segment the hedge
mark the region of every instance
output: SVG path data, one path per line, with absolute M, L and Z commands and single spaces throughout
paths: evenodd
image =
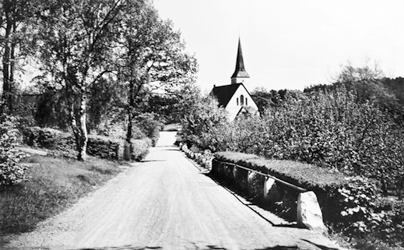
M 57 151 L 61 151 L 63 155 L 67 155 L 71 156 L 75 154 L 76 146 L 74 136 L 68 133 L 49 128 L 29 127 L 22 130 L 23 143 L 35 147 L 39 147 Z M 108 137 L 93 135 L 88 135 L 87 153 L 90 155 L 102 158 L 113 159 L 119 160 L 123 158 L 124 150 L 124 141 L 122 140 Z M 132 159 L 141 160 L 146 156 L 151 143 L 149 139 L 141 140 L 133 140 L 133 146 Z
M 328 169 L 318 167 L 314 165 L 298 162 L 286 160 L 271 160 L 251 154 L 240 153 L 236 152 L 218 152 L 214 154 L 216 160 L 229 162 L 244 166 L 251 169 L 267 174 L 271 175 L 295 185 L 311 190 L 318 190 L 329 191 L 340 187 L 346 183 L 346 178 L 341 174 L 336 172 L 332 172 Z

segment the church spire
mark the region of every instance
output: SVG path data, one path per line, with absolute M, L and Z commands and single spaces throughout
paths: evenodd
M 240 38 L 239 37 L 238 45 L 238 49 L 236 63 L 236 67 L 234 72 L 232 76 L 231 77 L 231 83 L 234 84 L 242 82 L 247 78 L 249 78 L 249 76 L 245 69 L 244 63 L 241 46 Z

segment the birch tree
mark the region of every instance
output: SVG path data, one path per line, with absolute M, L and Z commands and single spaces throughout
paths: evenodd
M 126 1 L 120 0 L 109 1 L 105 0 L 69 0 L 65 1 L 49 0 L 40 14 L 38 23 L 39 31 L 39 56 L 47 73 L 54 81 L 62 86 L 68 101 L 68 110 L 72 130 L 75 137 L 79 160 L 85 160 L 87 144 L 86 109 L 88 94 L 88 87 L 115 71 L 111 63 L 115 41 L 117 37 L 117 21 L 122 13 L 126 6 Z

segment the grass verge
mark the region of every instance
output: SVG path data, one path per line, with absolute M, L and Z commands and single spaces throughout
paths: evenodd
M 0 236 L 21 233 L 33 230 L 38 222 L 42 221 L 58 213 L 68 206 L 116 175 L 120 172 L 119 164 L 120 163 L 91 157 L 87 162 L 81 162 L 73 159 L 34 155 L 27 158 L 22 161 L 31 165 L 28 171 L 30 177 L 28 181 L 12 186 L 0 186 Z

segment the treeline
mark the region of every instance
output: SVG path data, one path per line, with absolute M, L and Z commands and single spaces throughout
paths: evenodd
M 106 134 L 113 132 L 118 122 L 125 134 L 125 139 L 130 146 L 131 139 L 143 134 L 151 133 L 149 128 L 139 131 L 138 125 L 150 121 L 146 127 L 163 118 L 173 120 L 179 117 L 160 116 L 152 106 L 158 106 L 161 101 L 152 91 L 159 89 L 166 93 L 165 102 L 180 103 L 179 99 L 187 84 L 193 83 L 197 67 L 196 59 L 184 52 L 185 46 L 178 31 L 174 30 L 171 22 L 160 18 L 151 0 L 86 0 L 82 1 L 72 0 L 63 1 L 45 0 L 12 0 L 0 2 L 0 24 L 4 31 L 0 33 L 3 84 L 1 90 L 1 101 L 0 110 L 2 117 L 32 114 L 33 120 L 22 120 L 22 125 L 38 125 L 58 128 L 71 131 L 75 137 L 78 159 L 82 160 L 86 159 L 87 133 L 92 132 Z M 24 73 L 27 65 L 34 66 L 36 72 L 35 85 L 28 92 L 31 96 L 21 96 L 21 83 L 17 76 Z M 22 104 L 35 103 L 32 109 Z M 173 101 L 170 96 L 175 96 Z M 3 123 L 9 118 L 4 118 Z

